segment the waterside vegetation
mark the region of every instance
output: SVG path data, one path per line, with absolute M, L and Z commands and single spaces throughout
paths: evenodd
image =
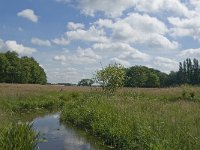
M 56 86 L 34 85 L 15 85 L 1 84 L 0 102 L 1 120 L 0 128 L 2 132 L 0 135 L 7 135 L 8 127 L 10 127 L 16 134 L 28 134 L 24 131 L 30 127 L 22 125 L 23 127 L 16 125 L 12 125 L 12 122 L 18 122 L 16 115 L 22 113 L 43 110 L 55 110 L 61 112 L 61 121 L 65 123 L 69 123 L 91 134 L 111 148 L 116 149 L 196 149 L 200 149 L 200 109 L 200 88 L 198 87 L 184 86 L 176 88 L 147 88 L 133 88 L 135 89 L 125 88 L 119 90 L 113 95 L 104 95 L 98 88 L 93 89 L 85 87 L 66 87 Z M 30 144 L 38 141 L 37 136 L 30 131 L 31 140 L 29 140 Z M 9 136 L 9 140 L 8 143 L 3 142 L 6 145 L 13 141 L 17 141 L 14 136 Z M 6 140 L 5 136 L 2 136 L 5 138 L 0 138 L 1 142 Z M 12 129 L 16 127 L 19 131 Z

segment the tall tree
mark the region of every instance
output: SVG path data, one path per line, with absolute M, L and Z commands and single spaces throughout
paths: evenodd
M 43 68 L 33 59 L 35 58 L 30 58 L 25 56 L 21 58 L 19 58 L 18 54 L 15 52 L 7 52 L 5 53 L 0 53 L 0 82 L 13 83 L 31 83 L 44 84 L 47 82 L 46 75 Z

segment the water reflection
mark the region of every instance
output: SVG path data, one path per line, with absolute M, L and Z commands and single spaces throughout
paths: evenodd
M 104 149 L 103 147 L 96 143 L 98 143 L 99 142 L 89 140 L 74 129 L 70 127 L 68 127 L 64 125 L 59 122 L 59 113 L 54 114 L 41 117 L 37 118 L 33 120 L 33 128 L 38 132 L 40 132 L 40 138 L 44 139 L 44 141 L 39 143 L 38 146 L 40 150 L 85 150 L 89 150 Z

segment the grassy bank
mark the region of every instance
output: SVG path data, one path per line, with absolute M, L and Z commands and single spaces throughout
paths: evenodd
M 200 87 L 194 87 L 169 88 L 163 89 L 123 89 L 113 96 L 105 95 L 97 90 L 91 90 L 90 88 L 74 87 L 49 86 L 39 85 L 16 85 L 0 84 L 0 125 L 1 133 L 0 144 L 3 140 L 5 145 L 11 144 L 7 141 L 12 141 L 13 144 L 20 143 L 16 137 L 20 135 L 20 137 L 25 137 L 29 133 L 30 140 L 26 142 L 30 142 L 30 145 L 38 140 L 26 124 L 13 124 L 13 121 L 17 123 L 20 117 L 28 112 L 33 112 L 38 113 L 45 110 L 50 111 L 52 110 L 61 111 L 61 120 L 66 123 L 69 123 L 77 127 L 86 131 L 97 138 L 101 140 L 104 144 L 109 145 L 115 149 L 175 149 L 190 149 L 194 150 L 200 148 Z M 13 132 L 17 134 L 10 134 Z M 22 142 L 20 145 L 24 145 Z
M 35 133 L 32 128 L 30 124 L 17 124 L 13 123 L 15 124 L 6 125 L 8 126 L 1 129 L 0 138 L 0 149 L 3 150 L 32 150 L 36 149 L 38 140 L 38 133 Z
M 34 149 L 38 141 L 37 133 L 34 133 L 30 125 L 22 122 L 31 121 L 31 118 L 26 118 L 26 114 L 29 116 L 30 113 L 35 114 L 32 116 L 37 116 L 37 114 L 41 114 L 42 112 L 49 111 L 60 111 L 65 102 L 63 96 L 68 99 L 67 97 L 73 97 L 74 90 L 81 92 L 87 91 L 87 89 L 83 89 L 74 87 L 48 86 L 42 85 L 31 85 L 9 84 L 0 84 L 0 121 L 1 119 L 0 126 L 0 150 L 4 150 L 19 149 L 27 150 Z
M 105 96 L 97 93 L 93 94 L 77 95 L 76 99 L 66 101 L 65 106 L 61 114 L 62 121 L 69 122 L 99 138 L 106 144 L 111 146 L 116 149 L 167 149 L 171 150 L 184 149 L 186 150 L 191 149 L 200 149 L 200 117 L 199 88 L 191 89 L 195 94 L 195 98 L 191 97 L 190 93 L 186 92 L 182 89 L 178 88 L 173 88 L 171 89 L 137 89 L 128 92 L 124 91 L 114 96 Z

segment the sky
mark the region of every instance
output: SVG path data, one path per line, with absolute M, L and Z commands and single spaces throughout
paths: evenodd
M 120 63 L 125 67 L 129 67 L 137 65 L 142 65 L 160 70 L 167 73 L 178 70 L 178 64 L 187 58 L 200 58 L 200 0 L 20 0 L 16 1 L 10 0 L 0 0 L 0 52 L 13 51 L 17 52 L 21 56 L 25 56 L 34 57 L 44 69 L 47 75 L 48 82 L 53 83 L 76 83 L 84 78 L 92 78 L 96 71 L 112 63 Z

